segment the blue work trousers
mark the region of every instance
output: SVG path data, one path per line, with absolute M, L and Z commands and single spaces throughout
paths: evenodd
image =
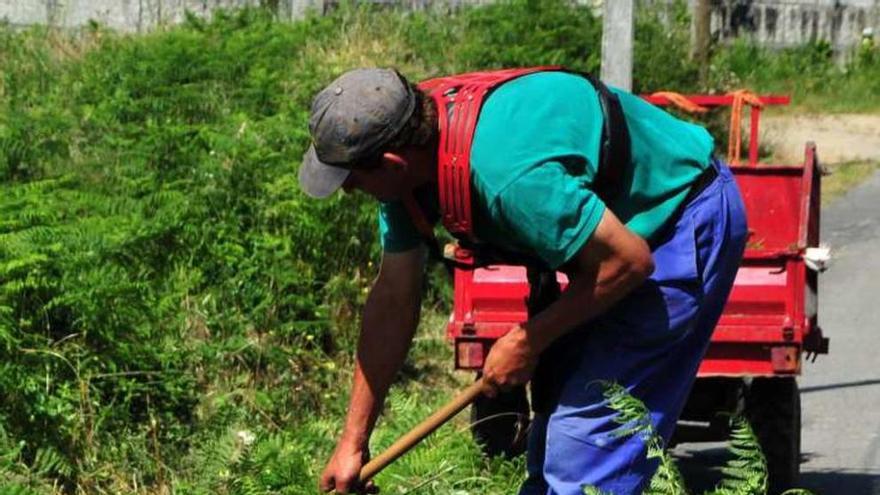
M 546 413 L 535 416 L 529 436 L 527 460 L 528 476 L 519 495 L 581 495 L 586 484 L 616 495 L 641 494 L 657 467 L 657 459 L 647 459 L 645 442 L 641 435 L 619 435 L 622 426 L 615 421 L 616 413 L 608 407 L 600 381 L 615 381 L 646 404 L 657 433 L 668 441 L 694 382 L 696 374 L 733 283 L 743 253 L 747 232 L 743 203 L 730 169 L 720 161 L 713 161 L 719 176 L 683 208 L 674 225 L 669 227 L 652 250 L 656 270 L 645 283 L 585 328 L 576 330 L 576 345 L 566 345 L 577 353 L 576 358 L 566 364 L 572 370 L 562 375 L 558 402 Z

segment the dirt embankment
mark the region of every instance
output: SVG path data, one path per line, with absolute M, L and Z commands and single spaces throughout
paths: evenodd
M 807 141 L 816 141 L 818 154 L 821 162 L 829 165 L 855 161 L 874 162 L 880 161 L 880 115 L 850 114 L 824 115 L 808 115 L 767 115 L 762 118 L 762 128 L 763 139 L 772 146 L 774 154 L 773 162 L 788 163 L 797 163 L 803 159 L 804 145 Z

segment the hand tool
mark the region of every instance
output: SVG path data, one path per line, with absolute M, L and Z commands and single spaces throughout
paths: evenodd
M 485 385 L 482 379 L 476 381 L 453 399 L 399 439 L 383 452 L 363 466 L 360 473 L 360 482 L 365 483 L 398 458 L 403 455 L 438 428 L 475 400 L 484 391 Z

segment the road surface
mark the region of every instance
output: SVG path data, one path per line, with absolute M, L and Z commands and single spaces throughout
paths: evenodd
M 820 325 L 831 340 L 830 355 L 821 356 L 813 363 L 806 363 L 800 381 L 802 396 L 802 457 L 800 486 L 823 495 L 880 495 L 880 172 L 825 208 L 822 213 L 822 241 L 833 248 L 831 267 L 820 278 Z M 719 475 L 712 468 L 722 465 L 725 457 L 722 444 L 685 444 L 674 449 L 694 493 L 701 493 L 712 485 Z

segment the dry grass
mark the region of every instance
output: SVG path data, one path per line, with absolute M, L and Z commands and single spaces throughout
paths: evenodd
M 323 76 L 322 80 L 327 80 L 355 67 L 394 67 L 413 80 L 428 72 L 426 67 L 405 40 L 400 26 L 395 23 L 395 16 L 367 16 L 356 13 L 347 17 L 342 27 L 338 42 L 331 45 L 321 40 L 311 40 L 305 45 L 300 63 L 303 70 L 316 70 Z
M 850 161 L 837 164 L 829 165 L 827 167 L 830 174 L 824 177 L 822 183 L 822 204 L 826 205 L 869 178 L 880 169 L 880 161 Z

